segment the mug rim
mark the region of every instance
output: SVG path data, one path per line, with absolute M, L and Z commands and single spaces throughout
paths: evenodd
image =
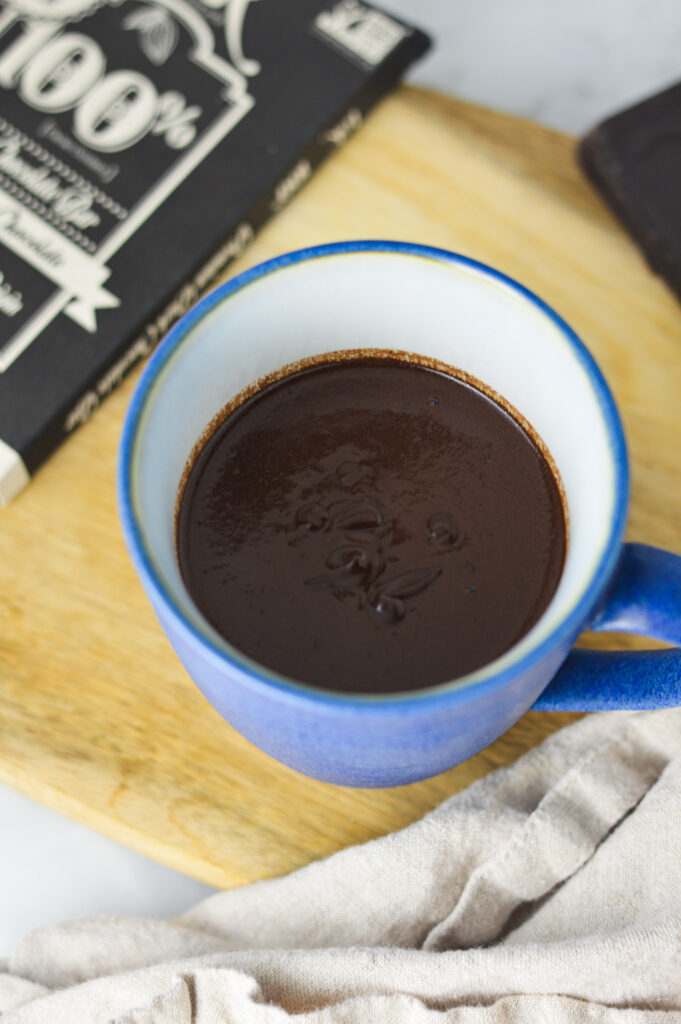
M 597 362 L 576 333 L 550 305 L 515 279 L 482 262 L 459 253 L 418 243 L 384 240 L 357 240 L 322 244 L 291 251 L 259 263 L 212 290 L 176 322 L 152 356 L 138 381 L 125 417 L 118 464 L 118 503 L 123 532 L 131 559 L 146 588 L 171 616 L 175 625 L 191 643 L 198 643 L 221 668 L 239 672 L 240 679 L 258 688 L 265 685 L 296 701 L 313 701 L 356 712 L 384 707 L 399 710 L 402 705 L 460 700 L 474 690 L 479 697 L 502 689 L 516 677 L 529 671 L 568 639 L 571 643 L 583 627 L 612 575 L 621 549 L 629 506 L 629 466 L 624 431 L 614 399 Z M 465 268 L 511 288 L 552 321 L 568 342 L 588 376 L 603 419 L 614 472 L 614 501 L 607 541 L 587 586 L 579 599 L 548 635 L 514 662 L 483 678 L 476 678 L 488 665 L 473 673 L 426 688 L 394 693 L 374 694 L 335 692 L 297 681 L 267 669 L 229 645 L 230 651 L 216 645 L 187 619 L 162 581 L 147 551 L 134 510 L 132 494 L 132 470 L 136 439 L 146 404 L 166 364 L 193 329 L 215 308 L 251 283 L 289 266 L 325 257 L 369 252 L 407 255 Z

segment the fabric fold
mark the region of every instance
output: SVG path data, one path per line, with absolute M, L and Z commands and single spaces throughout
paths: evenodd
M 535 1021 L 681 1023 L 681 709 L 652 712 L 616 712 L 589 716 L 554 736 L 514 764 L 483 779 L 401 832 L 346 850 L 285 877 L 215 895 L 173 922 L 112 918 L 78 921 L 35 931 L 21 940 L 0 979 L 2 1024 L 81 1024 L 102 1022 L 196 1024 L 283 1024 L 294 1017 L 296 1024 L 412 1024 L 531 1024 Z

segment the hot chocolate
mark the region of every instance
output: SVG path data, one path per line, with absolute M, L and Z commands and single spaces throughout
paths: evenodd
M 460 677 L 494 660 L 526 634 L 545 610 L 558 585 L 566 552 L 566 526 L 559 486 L 541 447 L 504 407 L 472 383 L 398 354 L 375 353 L 312 363 L 264 385 L 227 413 L 194 460 L 181 497 L 177 520 L 178 557 L 185 584 L 202 614 L 233 646 L 263 666 L 289 678 L 327 690 L 378 693 L 417 690 Z

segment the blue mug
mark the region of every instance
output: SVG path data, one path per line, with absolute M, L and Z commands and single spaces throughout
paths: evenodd
M 628 466 L 624 435 L 613 398 L 593 358 L 569 326 L 538 297 L 501 273 L 460 255 L 412 244 L 364 241 L 326 245 L 282 256 L 242 273 L 206 297 L 178 323 L 149 362 L 131 402 L 123 432 L 119 470 L 119 510 L 130 555 L 165 632 L 192 679 L 219 713 L 256 746 L 298 771 L 334 784 L 365 787 L 397 786 L 435 775 L 470 757 L 509 728 L 527 709 L 580 710 L 663 707 L 681 704 L 681 653 L 677 650 L 622 652 L 570 651 L 581 630 L 619 630 L 650 635 L 673 644 L 681 643 L 681 558 L 648 546 L 622 543 L 628 507 Z M 481 379 L 518 409 L 547 445 L 562 478 L 570 520 L 566 564 L 556 593 L 541 619 L 515 646 L 479 671 L 432 688 L 391 695 L 351 695 L 324 691 L 281 676 L 252 661 L 218 635 L 194 605 L 182 581 L 176 558 L 174 518 L 178 486 L 194 445 L 217 412 L 243 388 L 287 364 L 329 351 L 384 347 L 432 357 Z

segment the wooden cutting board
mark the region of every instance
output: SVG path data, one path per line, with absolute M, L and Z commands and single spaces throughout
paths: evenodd
M 529 713 L 507 734 L 472 760 L 433 780 L 389 791 L 342 790 L 301 777 L 253 748 L 217 715 L 194 687 L 165 640 L 128 561 L 116 519 L 114 472 L 119 433 L 134 380 L 128 380 L 39 473 L 31 485 L 0 517 L 0 780 L 57 810 L 167 864 L 218 886 L 230 886 L 285 872 L 346 846 L 403 826 L 492 769 L 508 763 L 576 716 Z M 574 163 L 574 140 L 528 123 L 413 88 L 403 88 L 381 106 L 347 147 L 325 165 L 301 194 L 265 229 L 231 274 L 282 251 L 310 244 L 355 237 L 397 238 L 448 247 L 492 264 L 539 292 L 572 324 L 589 345 L 610 381 L 626 422 L 633 465 L 633 502 L 629 536 L 681 551 L 681 310 L 583 180 Z

